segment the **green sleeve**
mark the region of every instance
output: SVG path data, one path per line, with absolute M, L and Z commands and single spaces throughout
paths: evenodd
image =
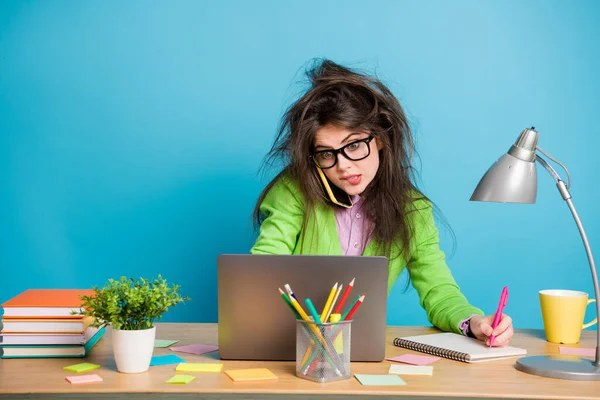
M 459 326 L 463 320 L 473 315 L 484 315 L 481 310 L 470 305 L 456 283 L 445 261 L 445 255 L 439 246 L 439 233 L 434 221 L 431 204 L 419 199 L 415 204 L 416 208 L 414 220 L 415 231 L 412 257 L 409 261 L 408 268 L 413 285 L 417 291 L 420 298 L 420 304 L 426 311 L 429 321 L 435 326 L 444 331 L 452 331 L 456 333 L 461 333 Z
M 260 206 L 260 212 L 265 216 L 260 228 L 259 236 L 250 251 L 253 254 L 292 254 L 296 246 L 302 227 L 304 215 L 304 202 L 301 195 L 294 184 L 286 177 L 281 177 L 269 191 Z

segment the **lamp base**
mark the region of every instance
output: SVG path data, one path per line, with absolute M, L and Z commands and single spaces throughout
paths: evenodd
M 573 380 L 600 380 L 600 367 L 593 365 L 594 360 L 584 359 L 574 356 L 531 356 L 520 358 L 516 363 L 516 369 L 526 373 L 553 378 Z

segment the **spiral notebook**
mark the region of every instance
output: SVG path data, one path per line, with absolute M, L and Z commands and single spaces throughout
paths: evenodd
M 439 333 L 433 334 L 414 336 L 399 338 L 395 338 L 393 344 L 396 346 L 437 356 L 470 363 L 475 362 L 487 361 L 506 358 L 525 356 L 527 353 L 526 349 L 511 347 L 489 347 L 479 340 L 453 333 Z

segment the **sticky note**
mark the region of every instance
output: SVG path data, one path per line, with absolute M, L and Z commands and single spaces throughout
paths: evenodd
M 173 384 L 186 384 L 190 382 L 196 378 L 195 376 L 179 374 L 178 375 L 174 375 L 173 377 L 166 381 L 166 383 Z
M 155 339 L 154 347 L 157 348 L 163 348 L 171 346 L 173 344 L 178 342 L 180 340 L 167 340 Z
M 389 374 L 410 375 L 433 375 L 433 366 L 420 366 L 410 365 L 394 364 L 390 365 Z
M 205 353 L 212 352 L 218 350 L 218 347 L 216 346 L 200 344 L 192 344 L 190 345 L 180 346 L 174 347 L 170 347 L 170 351 L 182 352 L 200 355 Z
M 68 376 L 65 379 L 72 384 L 80 384 L 91 383 L 102 382 L 103 380 L 101 377 L 96 374 L 90 374 L 86 375 Z
M 440 360 L 440 357 L 429 356 L 410 354 L 405 354 L 400 356 L 389 358 L 386 360 L 397 362 L 415 365 L 425 365 L 430 364 L 439 360 Z
M 361 374 L 355 374 L 356 379 L 363 385 L 368 386 L 393 386 L 406 385 L 406 383 L 400 376 L 396 375 L 383 375 Z
M 95 369 L 100 368 L 100 365 L 89 363 L 80 363 L 78 364 L 71 365 L 69 366 L 63 367 L 63 369 L 71 372 L 76 372 L 76 373 L 89 371 Z
M 580 356 L 595 357 L 596 349 L 594 348 L 584 348 L 566 347 L 560 346 L 559 348 L 560 354 L 567 355 L 575 355 Z
M 269 369 L 265 368 L 256 368 L 252 369 L 248 369 L 230 370 L 224 372 L 234 381 L 242 381 L 263 380 L 278 379 L 278 377 L 272 373 Z
M 222 368 L 223 364 L 211 363 L 184 363 L 179 364 L 176 368 L 176 372 L 220 372 Z
M 185 362 L 185 360 L 173 354 L 169 355 L 159 356 L 154 356 L 152 357 L 150 362 L 150 366 L 156 366 L 172 364 L 178 364 L 184 362 Z

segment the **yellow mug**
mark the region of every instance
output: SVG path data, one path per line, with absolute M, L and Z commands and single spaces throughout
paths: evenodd
M 539 296 L 545 332 L 547 341 L 555 343 L 568 344 L 575 344 L 579 342 L 582 329 L 587 328 L 597 323 L 597 318 L 586 324 L 583 323 L 586 309 L 589 304 L 596 302 L 595 299 L 588 299 L 588 293 L 569 290 L 540 290 Z

